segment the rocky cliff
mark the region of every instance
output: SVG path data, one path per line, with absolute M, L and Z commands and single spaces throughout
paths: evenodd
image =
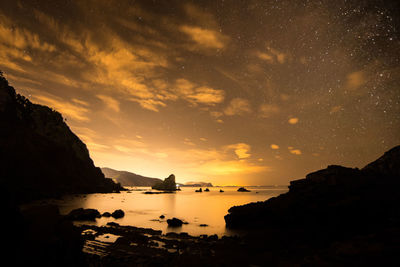
M 13 194 L 18 201 L 24 201 L 41 198 L 58 196 L 62 194 L 74 193 L 111 192 L 122 189 L 120 185 L 115 183 L 110 179 L 106 179 L 100 169 L 94 166 L 86 146 L 68 127 L 60 113 L 48 107 L 31 103 L 27 98 L 16 93 L 0 72 L 0 182 L 3 188 Z
M 396 203 L 400 202 L 399 186 L 400 182 L 400 145 L 385 153 L 385 154 L 377 160 L 369 164 L 360 170 L 333 165 L 325 169 L 308 174 L 304 179 L 292 181 L 289 187 L 289 192 L 263 202 L 252 203 L 242 206 L 233 207 L 229 210 L 229 214 L 225 216 L 226 226 L 233 228 L 239 228 L 279 226 L 322 229 L 335 232 L 345 229 L 349 231 L 357 230 L 396 223 L 400 222 L 400 209 Z

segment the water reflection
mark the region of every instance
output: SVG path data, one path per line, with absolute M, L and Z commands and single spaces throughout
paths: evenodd
M 151 228 L 168 232 L 187 232 L 192 235 L 210 234 L 227 235 L 237 234 L 237 231 L 231 231 L 225 228 L 224 216 L 228 213 L 229 208 L 236 205 L 242 205 L 251 202 L 262 201 L 278 195 L 287 191 L 287 187 L 248 187 L 252 192 L 237 192 L 237 187 L 225 187 L 223 188 L 211 188 L 209 192 L 196 193 L 194 188 L 185 188 L 173 194 L 145 194 L 141 191 L 122 192 L 118 194 L 97 194 L 69 196 L 60 201 L 55 202 L 59 205 L 61 214 L 66 214 L 72 210 L 78 208 L 93 208 L 99 210 L 100 213 L 108 212 L 112 212 L 117 209 L 122 209 L 125 213 L 125 217 L 118 219 L 102 217 L 93 223 L 103 225 L 109 222 L 114 221 L 122 225 L 129 225 L 138 227 Z M 168 228 L 166 220 L 173 217 L 179 218 L 189 223 L 177 228 Z M 137 188 L 143 190 L 150 190 L 150 188 Z M 165 215 L 165 219 L 160 219 L 160 215 Z M 218 192 L 221 189 L 225 192 L 222 193 Z M 205 224 L 208 226 L 199 226 Z

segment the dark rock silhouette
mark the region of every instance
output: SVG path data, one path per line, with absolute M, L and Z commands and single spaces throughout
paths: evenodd
M 209 192 L 210 191 L 207 187 L 204 191 L 205 192 Z
M 199 190 L 195 190 L 195 192 L 202 192 L 202 188 L 197 189 Z
M 176 191 L 177 189 L 175 180 L 175 176 L 172 174 L 167 178 L 165 178 L 165 180 L 161 182 L 157 183 L 153 186 L 152 185 L 152 189 L 158 190 L 169 191 Z
M 400 196 L 398 192 L 400 183 L 399 175 L 400 165 L 400 145 L 385 153 L 385 154 L 377 160 L 365 166 L 362 170 L 333 165 L 325 169 L 308 174 L 306 178 L 290 182 L 289 192 L 262 202 L 252 203 L 242 206 L 233 207 L 229 209 L 229 214 L 225 216 L 226 226 L 233 228 L 239 228 L 277 226 L 293 226 L 317 229 L 330 229 L 325 232 L 334 232 L 344 230 L 357 232 L 367 228 L 376 227 L 380 225 L 389 225 L 396 221 L 400 220 L 400 208 L 393 203 L 400 203 Z
M 245 189 L 247 188 L 241 187 L 236 191 L 241 192 L 250 192 L 252 191 Z
M 123 186 L 153 186 L 158 183 L 162 182 L 162 180 L 157 178 L 152 178 L 143 176 L 133 173 L 125 171 L 120 171 L 109 168 L 101 168 L 101 170 L 105 176 L 105 177 L 110 178 L 111 178 L 122 185 Z
M 164 219 L 165 217 L 165 215 L 160 215 L 159 217 L 160 219 Z
M 86 146 L 68 127 L 60 113 L 48 107 L 31 103 L 28 99 L 16 93 L 13 87 L 11 87 L 1 73 L 0 79 L 0 180 L 2 187 L 6 187 L 17 196 L 18 201 L 26 201 L 48 197 L 57 197 L 63 194 L 78 193 L 111 192 L 123 189 L 119 184 L 115 184 L 111 179 L 106 179 L 100 169 L 94 166 Z
M 111 217 L 111 213 L 109 212 L 105 212 L 100 216 L 105 217 Z
M 220 189 L 219 191 L 220 193 L 224 192 L 224 190 Z
M 96 219 L 101 217 L 101 215 L 99 211 L 95 209 L 89 209 L 77 208 L 79 209 L 72 210 L 66 217 L 71 220 L 74 221 L 83 221 L 81 220 L 88 221 L 95 221 Z
M 114 218 L 117 219 L 124 217 L 125 215 L 124 211 L 120 209 L 116 210 L 110 215 Z
M 168 226 L 171 227 L 179 227 L 183 225 L 183 221 L 179 219 L 174 217 L 174 218 L 171 219 L 167 219 Z

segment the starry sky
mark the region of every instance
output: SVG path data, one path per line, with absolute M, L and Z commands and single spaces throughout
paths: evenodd
M 0 68 L 13 87 L 35 103 L 47 105 L 62 113 L 71 129 L 85 142 L 96 165 L 130 171 L 147 176 L 163 178 L 174 172 L 179 182 L 206 181 L 218 185 L 257 185 L 286 184 L 291 180 L 302 178 L 308 173 L 335 164 L 360 168 L 400 142 L 400 76 L 399 1 L 297 1 L 291 0 L 275 1 L 154 1 L 34 1 L 5 0 L 0 3 Z

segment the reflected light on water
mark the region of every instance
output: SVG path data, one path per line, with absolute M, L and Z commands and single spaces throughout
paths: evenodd
M 228 214 L 228 209 L 233 206 L 246 204 L 252 202 L 263 201 L 288 191 L 287 187 L 248 187 L 252 192 L 237 192 L 238 187 L 212 187 L 209 192 L 196 193 L 194 188 L 187 187 L 172 194 L 143 194 L 144 190 L 150 190 L 150 188 L 137 187 L 139 188 L 129 188 L 134 190 L 133 191 L 110 194 L 95 194 L 68 196 L 61 200 L 56 201 L 62 214 L 67 214 L 72 210 L 78 208 L 91 208 L 99 210 L 100 213 L 108 212 L 112 212 L 117 209 L 123 209 L 126 215 L 120 219 L 101 217 L 95 222 L 83 222 L 100 225 L 104 225 L 108 222 L 116 222 L 122 225 L 126 225 L 161 230 L 165 233 L 170 232 L 186 232 L 195 236 L 203 234 L 231 235 L 238 233 L 225 228 L 224 215 Z M 177 228 L 168 227 L 166 220 L 175 217 L 189 223 Z M 206 223 L 209 226 L 203 227 L 199 226 Z M 218 192 L 221 189 L 225 191 L 222 193 Z M 165 218 L 159 219 L 162 214 Z

